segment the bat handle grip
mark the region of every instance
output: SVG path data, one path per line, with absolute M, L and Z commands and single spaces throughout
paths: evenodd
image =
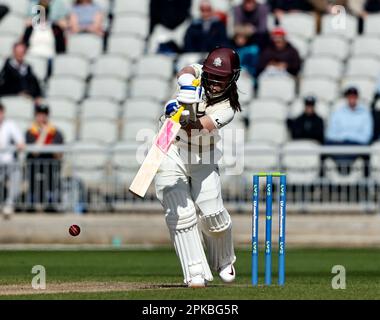
M 182 112 L 186 109 L 182 106 L 178 109 L 178 111 L 170 118 L 174 121 L 178 123 L 179 123 Z

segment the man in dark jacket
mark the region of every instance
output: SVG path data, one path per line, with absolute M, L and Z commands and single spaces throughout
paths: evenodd
M 283 73 L 289 73 L 290 75 L 297 76 L 301 68 L 301 59 L 298 52 L 286 39 L 286 33 L 284 29 L 280 27 L 277 27 L 272 30 L 271 34 L 272 38 L 272 42 L 270 46 L 263 51 L 260 58 L 258 69 L 258 74 L 262 73 L 264 70 L 273 71 L 280 74 Z
M 303 114 L 293 120 L 288 119 L 288 126 L 290 130 L 292 138 L 296 140 L 299 139 L 311 139 L 323 144 L 324 140 L 324 123 L 322 118 L 315 112 L 315 108 L 316 100 L 314 96 L 309 96 L 304 99 L 304 104 L 305 108 Z
M 21 43 L 16 43 L 13 48 L 13 57 L 7 59 L 0 73 L 0 96 L 5 95 L 26 95 L 31 97 L 35 99 L 41 98 L 42 94 L 40 86 L 38 81 L 30 65 L 25 62 L 26 46 Z
M 200 4 L 201 18 L 194 20 L 187 30 L 185 35 L 184 48 L 184 52 L 208 52 L 212 50 L 218 46 L 228 46 L 228 41 L 227 34 L 225 25 L 215 16 L 214 11 L 209 1 L 203 0 Z
M 9 11 L 8 7 L 6 5 L 2 4 L 0 4 L 0 22 L 1 20 Z

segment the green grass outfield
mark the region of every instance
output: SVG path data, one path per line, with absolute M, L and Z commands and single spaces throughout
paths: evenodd
M 158 249 L 154 250 L 78 251 L 0 251 L 0 299 L 214 299 L 380 299 L 380 249 L 291 249 L 287 250 L 286 283 L 285 287 L 265 287 L 261 285 L 256 288 L 250 287 L 250 250 L 237 250 L 237 281 L 231 285 L 222 284 L 217 275 L 210 286 L 204 289 L 189 289 L 181 285 L 182 278 L 179 264 L 172 249 Z M 32 269 L 33 265 L 42 265 L 46 268 L 47 278 L 47 289 L 54 285 L 58 285 L 66 292 L 45 293 L 31 292 Z M 345 290 L 332 290 L 331 281 L 334 276 L 331 272 L 333 265 L 345 265 L 347 286 Z M 70 292 L 83 284 L 94 284 L 95 292 L 84 289 L 80 292 Z M 27 294 L 20 292 L 5 294 L 7 288 L 17 289 L 19 287 L 28 288 Z M 274 254 L 273 263 L 275 267 L 277 259 Z M 259 281 L 263 282 L 263 273 L 261 272 Z M 118 287 L 122 284 L 129 288 Z M 273 282 L 278 281 L 275 275 Z M 262 256 L 260 262 L 264 261 Z

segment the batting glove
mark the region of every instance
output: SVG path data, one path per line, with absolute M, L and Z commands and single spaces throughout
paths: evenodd
M 178 110 L 180 107 L 180 106 L 177 100 L 175 99 L 168 101 L 165 106 L 165 113 L 166 117 L 170 117 L 174 115 Z
M 202 101 L 203 89 L 201 86 L 195 86 L 194 83 L 196 79 L 193 75 L 189 74 L 183 74 L 178 78 L 179 90 L 178 94 L 177 95 L 177 99 L 180 103 L 187 104 L 191 104 L 198 103 Z

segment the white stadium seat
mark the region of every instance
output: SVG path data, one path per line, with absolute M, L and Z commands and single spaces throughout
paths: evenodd
M 293 78 L 285 76 L 266 76 L 259 78 L 259 82 L 258 97 L 261 98 L 270 98 L 279 99 L 284 101 L 289 102 L 293 100 L 295 95 L 295 81 Z
M 89 73 L 89 64 L 87 59 L 80 55 L 71 55 L 65 54 L 67 55 L 59 55 L 54 59 L 53 66 L 53 75 L 58 76 L 73 76 L 78 78 L 84 80 L 88 77 Z
M 309 52 L 309 41 L 306 39 L 300 36 L 290 34 L 290 35 L 287 36 L 287 41 L 288 39 L 289 43 L 293 45 L 298 52 L 301 58 L 304 59 L 308 56 Z
M 76 123 L 72 120 L 62 119 L 54 119 L 54 126 L 56 126 L 62 133 L 64 138 L 64 142 L 67 143 L 71 143 L 75 141 L 77 137 L 76 127 Z
M 84 97 L 86 84 L 85 82 L 75 77 L 65 76 L 58 77 L 51 77 L 49 81 L 48 86 L 47 97 L 57 97 L 71 99 L 77 102 L 81 100 Z
M 113 12 L 115 16 L 116 15 L 127 13 L 131 13 L 143 15 L 147 16 L 149 13 L 149 4 L 148 0 L 127 0 L 129 1 L 121 0 L 115 0 Z
M 113 143 L 117 141 L 118 137 L 118 127 L 115 121 L 108 120 L 103 118 L 95 117 L 97 118 L 86 118 L 81 121 L 80 132 L 80 139 L 87 141 L 93 141 L 103 143 Z
M 296 35 L 301 36 L 307 39 L 311 39 L 316 33 L 316 20 L 314 16 L 310 14 L 304 13 L 286 13 L 282 18 L 280 22 L 281 26 L 291 35 Z
M 154 100 L 148 99 L 128 99 L 125 103 L 123 107 L 123 118 L 127 121 L 131 119 L 138 119 L 156 121 L 158 122 L 159 118 L 164 112 L 164 108 L 162 104 Z
M 266 141 L 264 142 L 273 143 L 279 145 L 283 144 L 288 139 L 288 135 L 286 127 L 284 121 L 258 121 L 251 124 L 248 133 L 248 141 L 255 140 Z
M 312 77 L 310 78 L 304 78 L 301 80 L 300 91 L 300 96 L 304 96 L 313 95 L 319 99 L 326 102 L 331 102 L 337 97 L 338 87 L 336 82 L 327 78 L 317 77 Z
M 122 139 L 123 141 L 127 141 L 136 142 L 137 136 L 141 135 L 145 136 L 145 134 L 149 134 L 147 135 L 152 138 L 158 131 L 159 125 L 157 121 L 143 120 L 132 120 L 130 121 L 126 120 L 123 125 L 122 135 Z
M 34 110 L 34 105 L 33 100 L 22 96 L 3 96 L 5 97 L 1 97 L 1 101 L 4 106 L 5 106 L 6 112 L 7 117 L 10 118 L 16 117 L 23 118 L 30 118 L 30 120 L 33 116 Z
M 47 101 L 48 106 L 49 104 L 50 110 L 50 114 L 53 120 L 54 119 L 60 118 L 67 119 L 76 120 L 77 118 L 77 113 L 78 111 L 77 104 L 75 103 L 71 100 L 59 98 L 51 98 L 47 99 Z
M 379 59 L 368 57 L 352 57 L 348 62 L 346 74 L 346 76 L 352 77 L 357 76 L 372 77 L 370 78 L 376 79 L 379 77 L 380 73 L 380 63 Z
M 287 117 L 287 105 L 277 100 L 263 99 L 259 99 L 251 102 L 249 106 L 249 117 L 252 122 L 254 122 L 266 120 L 270 120 L 285 121 Z
M 17 37 L 13 36 L 15 35 L 7 34 L 1 34 L 1 23 L 0 26 L 0 44 L 1 42 L 0 49 L 0 57 L 7 58 L 12 55 L 13 46 L 17 41 Z
M 1 0 L 0 3 L 2 3 L 6 5 L 9 9 L 9 11 L 13 14 L 15 14 L 21 17 L 25 17 L 25 16 L 28 11 L 30 3 L 30 0 Z M 1 26 L 0 29 L 1 31 Z
M 148 36 L 149 30 L 149 21 L 148 17 L 143 16 L 134 14 L 122 14 L 124 15 L 119 15 L 115 17 L 113 24 L 112 31 L 113 34 L 125 34 L 134 35 L 140 37 L 144 39 Z
M 357 37 L 354 41 L 352 45 L 352 54 L 355 56 L 372 56 L 375 58 L 379 59 L 380 57 L 380 38 L 372 36 L 370 37 Z
M 304 103 L 303 99 L 296 99 L 290 106 L 289 114 L 289 118 L 293 119 L 296 118 L 301 115 L 304 111 Z M 317 114 L 325 120 L 329 119 L 330 112 L 330 108 L 329 104 L 328 104 L 323 101 L 317 100 L 317 102 L 315 108 Z
M 25 21 L 23 17 L 9 13 L 0 21 L 0 34 L 3 35 L 12 35 L 16 37 L 17 37 L 21 36 L 24 30 L 25 25 Z
M 284 168 L 287 173 L 287 182 L 291 184 L 312 184 L 316 182 L 319 176 L 320 166 L 320 156 L 317 151 L 318 147 L 319 147 L 317 142 L 306 140 L 302 140 L 300 141 L 295 141 L 289 142 L 284 145 L 284 155 L 282 159 L 282 164 Z
M 136 69 L 136 76 L 149 76 L 162 77 L 165 81 L 170 80 L 173 76 L 173 60 L 171 57 L 163 55 L 148 55 L 143 57 L 137 62 Z
M 118 77 L 121 79 L 126 80 L 130 77 L 132 70 L 131 72 L 132 67 L 130 61 L 121 55 L 115 54 L 108 54 L 99 57 L 95 62 L 93 68 L 92 72 L 94 76 L 107 76 Z
M 25 59 L 27 63 L 29 63 L 31 66 L 34 73 L 37 77 L 39 81 L 44 81 L 47 76 L 48 66 L 48 60 L 40 57 L 35 56 L 27 55 Z
M 347 77 L 343 79 L 341 89 L 342 87 L 342 91 L 347 88 L 351 86 L 353 86 L 357 87 L 360 93 L 360 98 L 366 102 L 370 102 L 372 99 L 374 95 L 376 87 L 376 83 L 372 79 L 365 77 Z
M 132 59 L 136 59 L 140 57 L 144 53 L 145 47 L 145 41 L 135 36 L 127 35 L 111 35 L 109 39 L 108 49 L 108 53 L 124 55 L 127 58 Z
M 116 121 L 119 116 L 119 105 L 112 100 L 101 98 L 91 98 L 83 101 L 80 107 L 82 113 L 81 115 L 81 119 L 84 120 L 88 118 L 92 118 L 97 117 Z
M 379 36 L 380 34 L 380 14 L 370 14 L 365 18 L 364 25 L 364 32 L 365 34 Z
M 311 53 L 313 56 L 326 55 L 331 56 L 337 58 L 341 60 L 345 60 L 349 53 L 349 48 L 348 43 L 345 38 L 340 37 L 336 36 L 322 35 L 317 37 L 312 41 L 311 48 Z
M 243 105 L 250 103 L 253 99 L 254 95 L 254 81 L 250 75 L 246 72 L 242 71 L 237 83 L 239 98 L 240 103 Z
M 119 102 L 125 100 L 127 92 L 127 87 L 126 82 L 117 78 L 111 77 L 104 77 L 95 77 L 90 81 L 88 96 L 91 98 L 102 98 L 113 99 Z
M 356 17 L 347 14 L 343 19 L 331 14 L 332 15 L 322 15 L 322 23 L 321 32 L 323 35 L 336 36 L 341 36 L 348 39 L 354 39 L 357 35 L 358 25 L 358 21 Z
M 377 142 L 372 145 L 372 153 L 370 159 L 370 165 L 371 177 L 378 183 L 380 183 L 380 142 Z
M 343 64 L 338 60 L 334 58 L 329 57 L 317 56 L 312 56 L 307 59 L 304 64 L 303 69 L 303 75 L 307 77 L 315 77 L 313 76 L 320 77 L 318 76 L 330 78 L 334 80 L 338 80 L 341 76 L 343 71 Z
M 176 64 L 176 68 L 177 72 L 181 70 L 183 68 L 192 64 L 197 63 L 202 64 L 205 58 L 205 54 L 201 53 L 184 53 L 179 56 Z
M 130 98 L 151 98 L 160 101 L 168 100 L 169 96 L 169 86 L 167 82 L 160 79 L 155 78 L 137 77 L 132 80 L 130 88 Z M 174 87 L 173 90 L 174 93 Z
M 70 35 L 68 39 L 68 46 L 67 51 L 71 54 L 77 54 L 81 55 L 87 59 L 94 59 L 101 55 L 103 48 L 103 41 L 101 37 L 91 34 L 77 34 L 75 35 Z

